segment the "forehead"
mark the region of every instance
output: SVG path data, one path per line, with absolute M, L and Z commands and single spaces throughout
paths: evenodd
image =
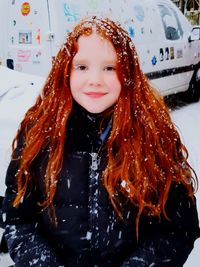
M 76 55 L 76 57 L 80 57 L 85 55 L 89 56 L 93 55 L 97 55 L 101 54 L 101 57 L 111 58 L 115 57 L 116 59 L 117 55 L 115 49 L 112 43 L 107 39 L 96 33 L 93 33 L 89 35 L 84 35 L 80 36 L 77 42 L 78 46 L 78 51 Z

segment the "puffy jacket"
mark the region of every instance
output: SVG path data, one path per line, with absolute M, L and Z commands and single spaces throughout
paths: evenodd
M 68 122 L 68 128 L 62 169 L 60 174 L 54 201 L 55 212 L 58 223 L 56 227 L 51 221 L 48 210 L 40 211 L 36 202 L 43 200 L 44 185 L 43 180 L 48 152 L 43 152 L 34 162 L 32 168 L 35 179 L 30 185 L 26 196 L 18 208 L 13 208 L 11 203 L 16 194 L 15 175 L 18 168 L 18 162 L 13 160 L 10 164 L 7 173 L 6 182 L 7 188 L 2 212 L 6 213 L 6 223 L 5 234 L 10 254 L 15 263 L 15 267 L 30 266 L 44 267 L 71 266 L 105 266 L 122 267 L 126 266 L 141 267 L 174 267 L 178 267 L 183 265 L 192 249 L 195 239 L 200 236 L 199 225 L 195 202 L 188 198 L 183 185 L 172 185 L 166 207 L 170 220 L 166 220 L 164 217 L 156 218 L 142 215 L 139 224 L 139 238 L 137 242 L 134 219 L 136 215 L 136 209 L 121 200 L 124 206 L 123 211 L 124 220 L 119 219 L 114 211 L 105 189 L 102 184 L 101 175 L 106 165 L 106 156 L 99 131 L 100 117 L 89 114 L 77 106 L 72 113 Z M 20 153 L 20 144 L 15 152 L 16 155 Z M 103 132 L 107 136 L 108 128 Z

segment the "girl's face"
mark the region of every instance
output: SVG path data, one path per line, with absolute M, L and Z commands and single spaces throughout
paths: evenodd
M 75 101 L 79 104 L 89 112 L 94 113 L 100 113 L 104 111 L 116 103 L 121 91 L 121 85 L 117 75 L 116 69 L 117 63 L 117 55 L 112 43 L 95 33 L 93 33 L 89 36 L 80 36 L 78 40 L 78 51 L 72 61 L 72 66 L 70 76 L 70 86 L 72 95 Z

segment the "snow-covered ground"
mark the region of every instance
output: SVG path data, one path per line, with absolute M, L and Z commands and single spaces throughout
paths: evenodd
M 7 68 L 0 66 L 0 195 L 4 195 L 5 189 L 5 178 L 6 170 L 8 166 L 10 160 L 11 150 L 11 144 L 13 139 L 15 135 L 20 122 L 28 108 L 33 104 L 45 81 L 43 77 L 36 76 L 13 71 Z M 0 254 L 0 267 L 7 267 L 11 265 L 12 261 L 9 256 L 10 255 Z M 4 230 L 0 229 L 0 238 Z
M 200 183 L 200 102 L 192 104 L 185 107 L 180 108 L 180 109 L 172 112 L 172 118 L 178 129 L 183 141 L 187 148 L 189 152 L 189 162 L 196 172 L 199 179 L 199 185 Z M 185 267 L 200 267 L 200 239 L 197 239 L 195 245 L 194 250 L 193 250 L 184 266 Z M 200 185 L 199 189 L 196 194 L 199 217 L 200 219 Z
M 44 82 L 44 78 L 26 74 L 18 73 L 2 67 L 0 67 L 0 195 L 4 195 L 5 187 L 4 183 L 6 170 L 10 159 L 11 145 L 12 140 L 15 135 L 18 126 L 26 110 L 32 105 Z M 200 102 L 188 105 L 172 112 L 172 118 L 178 129 L 184 143 L 188 149 L 189 153 L 189 161 L 191 165 L 195 170 L 199 178 L 200 176 Z M 195 243 L 194 249 L 190 255 L 184 267 L 199 267 L 200 238 Z M 8 255 L 1 254 L 0 257 L 0 267 L 8 267 L 12 262 Z M 200 188 L 196 195 L 199 214 L 200 216 Z M 0 236 L 2 232 L 0 229 Z
M 10 160 L 11 148 L 11 144 L 20 123 L 24 115 L 27 110 L 34 102 L 44 82 L 44 78 L 42 77 L 26 74 L 14 71 L 4 67 L 0 66 L 0 180 L 1 184 L 0 191 L 0 195 L 4 195 L 5 189 L 4 181 L 6 170 Z

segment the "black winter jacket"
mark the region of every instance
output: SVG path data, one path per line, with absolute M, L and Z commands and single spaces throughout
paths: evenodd
M 170 219 L 141 216 L 139 227 L 139 241 L 136 240 L 134 217 L 136 213 L 135 209 L 124 203 L 124 221 L 120 220 L 115 213 L 109 199 L 106 191 L 101 182 L 101 174 L 106 165 L 106 159 L 99 132 L 100 117 L 89 114 L 77 106 L 68 122 L 68 130 L 62 170 L 60 174 L 55 197 L 54 204 L 58 225 L 56 226 L 51 222 L 48 210 L 41 212 L 36 203 L 42 200 L 44 190 L 43 179 L 45 171 L 47 152 L 45 152 L 36 159 L 32 167 L 36 180 L 34 184 L 29 185 L 29 191 L 18 208 L 13 208 L 11 204 L 16 192 L 15 177 L 18 167 L 18 161 L 11 161 L 7 173 L 6 181 L 7 189 L 2 211 L 6 214 L 6 227 L 5 234 L 10 254 L 15 263 L 16 267 L 31 266 L 35 267 L 82 266 L 103 266 L 123 267 L 127 266 L 138 267 L 178 267 L 183 265 L 192 249 L 195 239 L 200 236 L 198 218 L 195 203 L 188 197 L 182 185 L 172 185 L 167 203 L 167 211 Z M 19 145 L 15 152 L 16 155 L 20 153 Z

